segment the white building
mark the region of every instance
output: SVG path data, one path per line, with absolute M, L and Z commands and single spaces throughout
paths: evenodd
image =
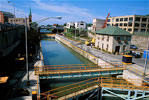
M 75 22 L 75 28 L 78 29 L 86 29 L 87 28 L 87 24 L 85 22 L 81 21 L 79 22 Z
M 117 27 L 109 27 L 96 31 L 95 42 L 95 47 L 97 47 L 103 50 L 107 51 L 111 53 L 122 53 L 126 51 L 129 51 L 130 49 L 131 38 L 131 34 L 128 32 Z
M 74 28 L 75 27 L 75 23 L 74 22 L 70 22 L 66 24 L 66 28 Z
M 105 20 L 101 19 L 94 18 L 93 21 L 93 31 L 96 31 L 102 29 L 102 28 L 104 24 Z

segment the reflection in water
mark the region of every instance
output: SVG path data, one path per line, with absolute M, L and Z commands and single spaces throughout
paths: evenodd
M 93 63 L 83 57 L 69 48 L 56 41 L 50 40 L 46 41 L 48 40 L 42 40 L 41 42 L 43 55 L 44 57 L 44 64 L 47 65 L 55 65 L 70 64 L 85 64 L 83 63 L 93 64 Z

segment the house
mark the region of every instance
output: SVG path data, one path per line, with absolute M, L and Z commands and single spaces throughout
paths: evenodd
M 74 28 L 75 27 L 75 23 L 74 22 L 70 22 L 66 24 L 66 28 L 69 29 L 70 28 Z
M 95 47 L 99 48 L 108 52 L 116 54 L 114 53 L 122 53 L 126 51 L 129 51 L 130 49 L 131 38 L 131 34 L 130 33 L 126 31 L 121 29 L 122 28 L 116 27 L 109 27 L 96 31 L 95 42 Z
M 75 28 L 78 29 L 86 29 L 87 28 L 87 24 L 85 22 L 81 21 L 79 22 L 75 22 Z

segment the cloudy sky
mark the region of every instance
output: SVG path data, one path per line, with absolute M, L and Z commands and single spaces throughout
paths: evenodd
M 84 21 L 88 23 L 92 23 L 92 19 L 95 18 L 105 19 L 108 13 L 110 13 L 110 16 L 117 16 L 132 15 L 136 14 L 137 15 L 144 15 L 149 14 L 149 0 L 0 0 L 0 10 L 5 11 L 12 12 L 13 14 L 14 10 L 14 6 L 15 7 L 16 17 L 21 17 L 28 16 L 29 12 L 29 8 L 33 9 L 32 10 L 33 21 L 37 21 L 48 17 L 62 16 L 62 19 L 60 20 L 54 19 L 50 19 L 39 24 L 52 24 L 56 23 L 61 24 L 68 22 Z M 7 2 L 10 1 L 10 3 Z

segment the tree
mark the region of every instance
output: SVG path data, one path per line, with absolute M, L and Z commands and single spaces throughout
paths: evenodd
M 65 26 L 68 24 L 64 23 L 64 27 Z
M 92 23 L 88 23 L 87 26 L 87 27 L 91 27 L 93 24 Z

